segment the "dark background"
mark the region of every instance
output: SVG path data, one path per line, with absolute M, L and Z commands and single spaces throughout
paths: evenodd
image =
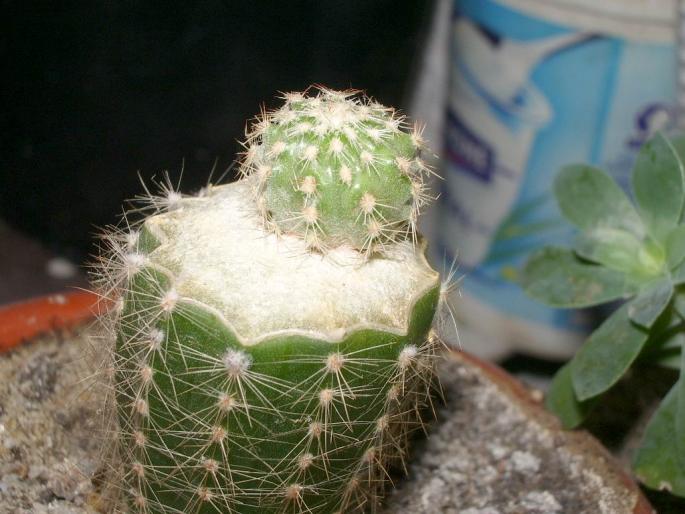
M 4 65 L 1 122 L 0 220 L 42 242 L 51 251 L 82 263 L 92 251 L 96 228 L 116 222 L 123 201 L 142 192 L 137 173 L 147 179 L 167 169 L 176 180 L 184 167 L 182 189 L 189 192 L 203 185 L 216 161 L 218 175 L 229 167 L 238 152 L 246 121 L 258 113 L 261 103 L 274 107 L 277 91 L 301 90 L 315 82 L 337 88 L 360 87 L 383 103 L 402 107 L 411 86 L 413 69 L 430 13 L 432 0 L 296 1 L 194 1 L 181 2 L 103 0 L 83 2 L 2 2 L 0 49 Z

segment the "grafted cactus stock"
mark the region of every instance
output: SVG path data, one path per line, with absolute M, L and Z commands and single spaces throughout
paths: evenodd
M 307 93 L 285 94 L 283 107 L 258 117 L 249 129 L 241 165 L 242 179 L 227 185 L 208 185 L 199 195 L 182 195 L 169 185 L 105 237 L 95 281 L 104 297 L 114 306 L 104 320 L 113 341 L 103 366 L 111 386 L 111 484 L 119 511 L 147 513 L 357 513 L 377 511 L 394 468 L 402 468 L 413 432 L 431 415 L 436 387 L 435 369 L 439 340 L 431 329 L 444 287 L 424 256 L 426 244 L 416 230 L 416 220 L 428 197 L 423 183 L 428 170 L 422 160 L 423 143 L 418 130 L 410 131 L 399 114 L 356 93 L 314 88 Z

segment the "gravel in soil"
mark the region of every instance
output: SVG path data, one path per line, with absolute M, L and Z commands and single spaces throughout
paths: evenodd
M 443 370 L 443 382 L 447 402 L 440 412 L 440 421 L 422 447 L 407 481 L 402 483 L 389 502 L 389 511 L 407 513 L 486 514 L 619 514 L 632 513 L 638 496 L 628 489 L 611 466 L 609 457 L 582 434 L 559 431 L 555 420 L 545 413 L 533 415 L 529 404 L 504 393 L 498 385 L 487 379 L 481 370 L 465 361 L 450 362 Z
M 99 465 L 101 438 L 99 405 L 102 395 L 92 388 L 91 369 L 84 357 L 85 338 L 60 339 L 50 338 L 31 343 L 0 357 L 0 513 L 15 514 L 73 514 L 96 511 L 98 499 L 92 479 Z

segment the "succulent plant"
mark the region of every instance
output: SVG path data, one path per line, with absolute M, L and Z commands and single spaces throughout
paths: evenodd
M 637 157 L 632 176 L 634 205 L 609 175 L 591 166 L 575 165 L 564 168 L 556 178 L 554 189 L 561 213 L 580 230 L 574 248 L 547 247 L 537 252 L 528 261 L 523 274 L 523 284 L 530 295 L 550 305 L 560 307 L 585 307 L 618 300 L 623 302 L 591 335 L 571 361 L 557 372 L 547 399 L 547 406 L 558 415 L 566 427 L 578 426 L 591 411 L 597 399 L 616 384 L 634 364 L 653 365 L 679 370 L 680 377 L 652 417 L 634 461 L 634 468 L 639 478 L 650 487 L 668 490 L 685 497 L 685 377 L 683 371 L 685 312 L 685 171 L 683 164 L 685 153 L 685 137 L 670 140 L 659 134 L 644 145 Z
M 404 132 L 404 121 L 392 111 L 357 94 L 320 89 L 314 95 L 288 94 L 284 106 L 257 119 L 247 137 L 242 180 L 226 185 L 210 185 L 197 196 L 182 196 L 168 183 L 162 196 L 149 198 L 151 214 L 110 234 L 100 268 L 100 290 L 115 303 L 108 323 L 117 337 L 108 366 L 113 387 L 116 480 L 122 510 L 147 513 L 349 513 L 376 510 L 393 466 L 404 463 L 411 432 L 421 426 L 435 386 L 436 337 L 429 331 L 442 293 L 439 277 L 424 258 L 425 244 L 415 231 L 415 221 L 424 196 L 420 134 Z

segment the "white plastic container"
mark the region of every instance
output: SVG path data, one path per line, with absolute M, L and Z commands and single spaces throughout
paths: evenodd
M 586 316 L 577 312 L 550 309 L 526 297 L 515 280 L 530 251 L 544 244 L 570 244 L 574 234 L 559 214 L 551 194 L 552 179 L 563 165 L 579 162 L 593 163 L 609 171 L 625 186 L 638 147 L 657 129 L 669 130 L 676 122 L 677 0 L 455 0 L 452 22 L 450 84 L 445 132 L 444 175 L 440 199 L 439 230 L 434 239 L 434 254 L 437 259 L 457 258 L 464 276 L 460 297 L 453 299 L 462 322 L 462 343 L 486 356 L 517 349 L 551 358 L 571 356 L 589 328 Z

